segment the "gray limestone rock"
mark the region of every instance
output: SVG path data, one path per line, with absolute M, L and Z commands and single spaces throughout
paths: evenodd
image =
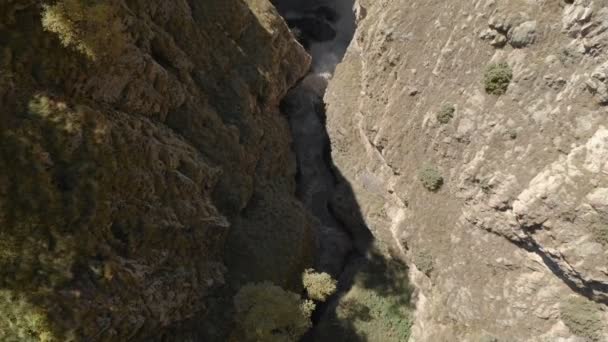
M 522 48 L 532 44 L 536 41 L 537 33 L 537 21 L 527 21 L 513 28 L 509 31 L 507 36 L 509 42 L 513 47 L 518 48 Z

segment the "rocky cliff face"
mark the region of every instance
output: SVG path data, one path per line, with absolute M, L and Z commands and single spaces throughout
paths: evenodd
M 299 293 L 302 269 L 313 265 L 339 279 L 338 292 L 312 316 L 316 326 L 304 339 L 315 341 L 608 341 L 608 51 L 608 0 L 474 0 L 464 1 L 358 0 L 279 0 L 273 1 L 285 20 L 268 0 L 108 0 L 12 0 L 0 2 L 0 341 L 225 341 L 230 339 L 233 295 L 243 284 L 267 280 Z
M 296 286 L 302 270 L 313 258 L 312 218 L 295 199 L 295 161 L 290 148 L 288 121 L 277 111 L 281 98 L 308 69 L 310 59 L 269 2 L 261 0 L 163 1 L 116 0 L 100 2 L 73 0 L 50 1 L 18 0 L 1 2 L 0 6 L 0 341 L 111 341 L 172 339 L 163 333 L 177 323 L 193 317 L 203 321 L 209 306 L 208 296 L 222 283 L 234 287 L 251 280 L 271 280 L 287 288 Z
M 327 122 L 334 162 L 352 186 L 363 216 L 374 235 L 411 266 L 410 277 L 416 286 L 416 313 L 412 341 L 608 341 L 608 243 L 608 118 L 606 104 L 606 74 L 608 1 L 559 1 L 489 0 L 467 1 L 360 1 L 358 5 L 359 27 L 342 64 L 340 64 L 326 94 Z

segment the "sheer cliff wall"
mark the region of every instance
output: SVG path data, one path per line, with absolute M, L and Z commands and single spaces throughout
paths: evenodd
M 607 1 L 525 1 L 521 0 L 429 1 L 360 1 L 356 7 L 359 27 L 343 62 L 339 65 L 326 95 L 328 128 L 334 162 L 352 186 L 369 228 L 394 253 L 412 265 L 410 277 L 416 285 L 416 314 L 412 341 L 606 341 L 606 307 L 608 300 L 608 244 L 608 133 L 606 56 L 608 5 Z
M 162 1 L 134 0 L 89 1 L 71 0 L 49 1 L 19 0 L 0 3 L 0 341 L 88 341 L 161 340 L 166 329 L 195 315 L 201 322 L 209 305 L 207 298 L 218 286 L 228 283 L 236 288 L 246 281 L 271 280 L 286 288 L 297 287 L 301 272 L 313 258 L 312 218 L 295 199 L 295 161 L 291 151 L 288 124 L 277 108 L 282 97 L 308 69 L 310 59 L 269 2 L 261 0 Z

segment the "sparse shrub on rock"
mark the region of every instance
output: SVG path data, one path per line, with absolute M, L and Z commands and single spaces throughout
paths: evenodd
M 484 83 L 485 89 L 488 94 L 498 95 L 502 95 L 506 92 L 511 81 L 513 76 L 512 74 L 512 70 L 506 62 L 501 62 L 503 63 L 491 64 L 486 68 L 484 79 Z
M 302 300 L 299 295 L 268 282 L 254 284 L 249 284 L 242 287 L 234 298 L 234 304 L 236 312 L 236 323 L 242 339 L 246 341 L 267 342 L 276 341 L 286 342 L 297 341 L 312 325 L 310 318 L 315 306 L 311 300 Z
M 107 54 L 114 55 L 120 52 L 126 44 L 127 38 L 121 21 L 118 16 L 118 12 L 110 3 L 103 1 L 62 0 L 50 5 L 43 5 L 42 24 L 45 29 L 58 35 L 63 45 L 67 47 L 72 47 L 94 60 Z
M 312 269 L 306 269 L 303 275 L 303 284 L 308 294 L 311 299 L 323 302 L 336 291 L 337 285 L 337 281 L 332 278 L 329 274 L 325 273 L 320 273 L 316 272 Z
M 433 256 L 429 252 L 423 251 L 419 251 L 413 255 L 413 262 L 416 267 L 423 273 L 429 276 L 433 270 L 434 266 Z
M 0 316 L 0 341 L 5 341 L 9 342 L 13 341 L 28 342 L 58 342 L 59 340 L 53 337 L 53 330 L 48 319 L 48 313 L 29 302 L 22 296 L 4 290 L 0 290 L 0 312 L 3 312 Z
M 443 184 L 443 178 L 437 169 L 430 167 L 426 167 L 419 172 L 419 178 L 422 183 L 424 187 L 430 191 L 437 191 Z
M 560 308 L 562 320 L 572 333 L 578 336 L 585 338 L 585 341 L 600 341 L 602 332 L 604 328 L 599 313 L 598 305 L 593 302 L 581 297 L 574 297 L 563 302 Z
M 440 110 L 437 114 L 437 119 L 440 123 L 445 124 L 449 123 L 449 122 L 454 116 L 455 112 L 455 108 L 453 105 L 447 104 L 440 109 Z
M 606 246 L 608 246 L 608 224 L 604 224 L 598 223 L 592 227 L 592 232 L 594 237 L 596 241 Z

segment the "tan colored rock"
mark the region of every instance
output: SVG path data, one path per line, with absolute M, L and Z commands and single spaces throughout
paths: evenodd
M 546 341 L 568 341 L 585 340 L 560 319 L 561 300 L 576 293 L 596 301 L 605 311 L 608 292 L 606 248 L 593 236 L 598 223 L 606 224 L 604 197 L 607 184 L 606 130 L 608 115 L 586 83 L 606 59 L 603 13 L 607 10 L 603 1 L 576 1 L 562 4 L 519 0 L 422 2 L 404 1 L 360 1 L 367 14 L 328 87 L 326 96 L 328 125 L 334 163 L 353 188 L 364 218 L 375 237 L 401 254 L 410 265 L 420 251 L 433 255 L 433 270 L 429 276 L 413 270 L 410 275 L 418 290 L 412 341 L 478 341 L 485 340 Z M 506 34 L 524 22 L 534 22 L 542 37 L 524 49 L 496 49 L 483 40 L 493 40 L 500 30 Z M 499 97 L 486 95 L 482 78 L 487 65 L 505 61 L 514 72 L 507 93 Z M 443 175 L 445 185 L 436 193 L 426 191 L 416 177 L 419 169 L 432 163 Z M 458 114 L 445 126 L 433 119 L 445 104 L 458 107 Z M 412 83 L 422 91 L 415 97 L 407 96 Z M 401 215 L 386 215 L 395 208 L 403 211 Z M 608 340 L 608 330 L 600 337 Z

